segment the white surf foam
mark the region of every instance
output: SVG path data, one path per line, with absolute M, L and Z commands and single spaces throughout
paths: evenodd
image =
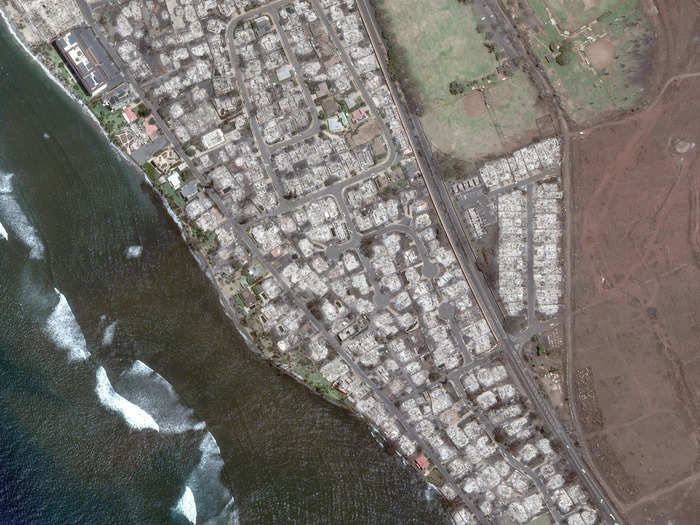
M 207 427 L 204 422 L 196 418 L 194 411 L 181 403 L 178 395 L 170 383 L 147 365 L 140 360 L 136 360 L 129 369 L 125 370 L 114 383 L 115 391 L 126 399 L 142 408 L 150 414 L 159 426 L 161 433 L 176 434 L 192 430 L 202 430 Z
M 224 465 L 218 444 L 210 432 L 205 432 L 199 446 L 201 454 L 199 463 L 190 474 L 186 481 L 186 485 L 190 487 L 194 495 L 200 520 L 206 523 L 238 523 L 235 501 L 227 487 L 221 483 L 221 472 Z
M 137 359 L 133 364 L 128 373 L 134 376 L 145 377 L 149 376 L 154 373 L 153 369 L 152 369 L 147 365 L 143 362 Z
M 102 346 L 110 346 L 114 339 L 117 324 L 117 320 L 108 325 L 105 329 L 102 340 Z
M 39 238 L 37 232 L 28 219 L 12 195 L 6 194 L 0 194 L 0 215 L 9 229 L 29 248 L 30 252 L 29 256 L 33 259 L 42 259 L 44 254 L 44 248 L 43 244 Z
M 13 190 L 13 183 L 12 185 L 13 174 L 0 173 L 0 218 L 2 218 L 9 229 L 15 233 L 19 238 L 30 250 L 30 258 L 37 259 L 43 258 L 44 252 L 44 247 L 36 231 L 12 194 Z M 4 226 L 2 230 L 4 233 L 3 237 L 7 240 L 7 231 Z
M 0 237 L 4 238 L 6 241 L 8 238 L 8 233 L 0 221 Z
M 127 247 L 125 255 L 127 259 L 137 258 L 140 257 L 143 251 L 143 247 L 139 245 L 135 245 Z
M 13 189 L 12 186 L 12 182 L 13 174 L 0 173 L 0 194 L 11 193 Z
M 189 486 L 186 486 L 182 495 L 175 508 L 175 512 L 179 512 L 181 514 L 192 524 L 196 524 L 197 512 L 195 498 Z
M 86 340 L 65 297 L 58 289 L 54 289 L 59 296 L 59 302 L 46 320 L 45 330 L 51 341 L 60 348 L 69 351 L 69 360 L 85 360 L 90 354 L 87 349 Z
M 120 413 L 128 425 L 136 430 L 151 429 L 159 431 L 159 426 L 149 414 L 138 406 L 132 403 L 117 393 L 113 388 L 110 382 L 104 367 L 100 366 L 97 370 L 96 375 L 96 384 L 95 391 L 101 403 L 110 410 Z

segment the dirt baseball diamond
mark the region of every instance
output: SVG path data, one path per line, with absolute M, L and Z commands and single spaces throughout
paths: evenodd
M 700 144 L 700 120 L 693 108 L 700 108 L 700 76 L 672 83 L 654 107 L 620 123 L 598 129 L 574 139 L 574 274 L 573 285 L 574 311 L 573 348 L 574 388 L 585 444 L 630 524 L 696 524 L 700 516 L 700 237 L 700 147 L 676 147 L 679 142 Z
M 486 108 L 482 92 L 478 90 L 474 90 L 464 96 L 462 100 L 464 109 L 468 117 L 473 117 L 480 116 L 486 112 Z
M 594 68 L 599 71 L 602 70 L 614 61 L 615 53 L 614 45 L 608 38 L 602 38 L 586 47 L 585 53 Z

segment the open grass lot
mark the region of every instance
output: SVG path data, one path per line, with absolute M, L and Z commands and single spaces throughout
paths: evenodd
M 561 29 L 572 31 L 577 29 L 581 26 L 595 19 L 609 9 L 613 8 L 621 0 L 545 0 Z
M 564 40 L 547 15 L 544 0 L 530 0 L 530 5 L 542 24 L 543 29 L 532 37 L 533 49 L 542 63 L 572 118 L 580 123 L 595 119 L 610 111 L 629 109 L 635 106 L 643 95 L 644 80 L 649 68 L 650 47 L 653 40 L 653 33 L 650 23 L 644 13 L 639 0 L 622 0 L 603 15 L 586 31 L 572 38 L 575 51 L 570 64 L 562 65 L 555 63 L 555 54 L 550 49 L 549 45 Z M 595 40 L 605 37 L 612 45 L 613 58 L 600 71 L 587 64 L 584 57 L 593 55 L 587 48 L 591 43 L 588 36 Z
M 419 92 L 424 111 L 421 120 L 427 137 L 439 152 L 464 160 L 475 160 L 490 154 L 497 154 L 518 146 L 521 139 L 529 140 L 536 132 L 535 120 L 541 113 L 536 106 L 538 93 L 526 75 L 518 71 L 509 79 L 501 80 L 501 75 L 495 75 L 499 60 L 484 46 L 484 35 L 488 28 L 482 28 L 482 34 L 477 31 L 478 20 L 471 7 L 453 0 L 376 0 L 375 4 L 384 32 L 389 38 L 392 48 L 401 48 L 412 83 Z M 451 81 L 456 80 L 466 83 L 492 74 L 492 83 L 484 83 L 483 93 L 467 88 L 463 95 L 451 95 L 448 88 Z
M 430 108 L 421 119 L 426 135 L 437 149 L 443 153 L 449 154 L 464 160 L 474 159 L 493 151 L 502 149 L 502 145 L 491 118 L 485 107 L 483 111 L 468 111 L 465 107 L 465 97 L 482 97 L 478 91 L 460 97 L 451 97 L 439 107 Z
M 406 53 L 410 70 L 428 106 L 435 104 L 449 98 L 448 85 L 450 81 L 456 79 L 466 81 L 477 79 L 494 72 L 498 62 L 482 44 L 483 38 L 476 30 L 477 20 L 470 7 L 453 0 L 376 0 L 377 11 L 385 14 L 390 21 L 389 26 L 383 29 L 391 35 L 392 42 L 404 49 Z
M 451 97 L 442 105 L 427 112 L 421 119 L 426 133 L 436 148 L 442 152 L 451 154 L 463 160 L 472 160 L 489 155 L 504 153 L 532 140 L 539 135 L 535 119 L 547 113 L 546 107 L 538 101 L 536 89 L 525 73 L 519 71 L 511 77 L 489 85 L 482 91 L 468 91 L 460 97 Z
M 500 129 L 506 148 L 513 149 L 519 145 L 533 139 L 538 134 L 536 119 L 548 113 L 547 109 L 538 99 L 538 94 L 536 89 L 525 73 L 519 71 L 512 77 L 499 82 L 485 90 L 484 95 L 495 123 Z

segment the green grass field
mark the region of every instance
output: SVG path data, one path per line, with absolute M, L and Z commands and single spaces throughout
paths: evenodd
M 494 74 L 499 63 L 495 56 L 483 45 L 489 28 L 485 26 L 477 30 L 478 19 L 469 5 L 453 0 L 377 0 L 377 10 L 392 47 L 398 46 L 403 50 L 410 75 L 421 95 L 424 111 L 421 120 L 428 138 L 439 151 L 462 160 L 474 160 L 488 154 L 499 153 L 514 145 L 507 139 L 526 136 L 536 128 L 536 90 L 525 74 L 518 72 L 506 81 L 497 80 L 491 84 L 483 82 L 485 76 L 501 77 Z M 494 108 L 491 115 L 488 110 L 470 111 L 465 108 L 465 99 L 473 92 L 467 87 L 463 95 L 450 95 L 448 87 L 454 79 L 466 84 L 470 81 L 482 80 L 486 101 Z M 505 144 L 499 135 L 497 128 L 507 128 Z M 500 88 L 502 81 L 507 87 Z M 501 101 L 500 96 L 508 97 Z
M 621 0 L 545 0 L 545 2 L 550 8 L 561 28 L 566 30 L 573 31 L 599 16 L 609 9 L 613 8 Z
M 305 382 L 310 388 L 336 402 L 342 402 L 346 396 L 332 386 L 318 371 L 311 367 L 302 365 L 293 366 L 293 371 L 301 376 Z
M 535 87 L 524 72 L 519 71 L 512 77 L 499 82 L 485 90 L 485 98 L 491 110 L 491 114 L 502 132 L 507 143 L 515 143 L 529 140 L 528 136 L 535 133 L 537 128 L 536 119 L 548 113 L 538 101 L 538 94 Z
M 498 81 L 486 87 L 483 91 L 483 99 L 488 107 L 481 114 L 469 113 L 465 110 L 464 97 L 475 96 L 470 90 L 463 97 L 453 97 L 434 111 L 427 112 L 421 119 L 426 133 L 437 149 L 444 153 L 451 154 L 462 160 L 474 160 L 489 154 L 504 153 L 528 142 L 537 135 L 537 118 L 548 112 L 539 102 L 537 90 L 525 73 L 518 71 L 510 78 Z
M 478 79 L 493 72 L 497 65 L 496 58 L 482 45 L 483 37 L 476 30 L 477 20 L 470 7 L 453 0 L 377 0 L 377 9 L 387 14 L 391 21 L 388 31 L 392 34 L 392 40 L 406 51 L 409 67 L 422 93 L 427 106 L 449 99 L 448 86 L 449 82 L 456 79 L 466 81 Z
M 448 101 L 437 107 L 426 112 L 421 119 L 426 134 L 437 149 L 444 153 L 453 155 L 464 160 L 474 159 L 496 150 L 500 150 L 502 146 L 490 115 L 485 110 L 481 115 L 469 116 L 464 108 L 463 97 L 451 97 Z
M 583 123 L 612 110 L 633 108 L 643 94 L 641 81 L 646 67 L 645 57 L 649 48 L 653 32 L 649 22 L 643 13 L 638 0 L 621 0 L 592 26 L 590 33 L 577 35 L 573 40 L 575 47 L 582 47 L 585 53 L 586 35 L 591 34 L 597 37 L 604 35 L 614 44 L 615 60 L 601 71 L 595 71 L 587 67 L 579 56 L 575 55 L 568 65 L 555 64 L 554 57 L 548 46 L 553 42 L 559 42 L 562 38 L 547 16 L 542 0 L 530 0 L 531 7 L 545 27 L 533 40 L 533 49 L 540 59 L 557 91 L 565 102 L 566 109 L 575 121 Z

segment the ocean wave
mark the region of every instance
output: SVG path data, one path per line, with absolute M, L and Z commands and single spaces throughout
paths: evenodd
M 12 193 L 13 189 L 12 184 L 13 174 L 4 173 L 0 173 L 0 194 Z
M 139 245 L 132 245 L 134 246 L 129 246 L 126 250 L 125 255 L 127 259 L 137 258 L 140 257 L 143 251 L 143 247 Z
M 113 342 L 115 334 L 117 322 L 116 320 L 108 325 L 105 329 L 102 340 L 102 346 L 110 346 Z
M 189 486 L 186 486 L 184 491 L 174 510 L 174 511 L 183 515 L 192 525 L 196 524 L 197 514 L 196 502 L 192 491 Z
M 206 432 L 199 446 L 201 454 L 200 461 L 188 477 L 186 481 L 187 485 L 192 490 L 201 522 L 213 525 L 238 523 L 235 501 L 230 492 L 221 482 L 221 471 L 224 465 L 218 444 L 210 432 Z
M 192 523 L 200 522 L 209 525 L 228 525 L 238 523 L 235 501 L 230 492 L 221 482 L 221 474 L 224 464 L 218 444 L 210 432 L 206 431 L 206 424 L 195 417 L 193 410 L 182 404 L 178 395 L 170 383 L 141 360 L 136 360 L 129 368 L 123 371 L 114 383 L 113 392 L 123 400 L 147 414 L 158 427 L 162 434 L 205 430 L 198 445 L 200 460 L 187 477 L 182 495 L 172 510 L 183 515 Z M 105 381 L 107 375 L 102 371 Z
M 195 417 L 193 410 L 183 405 L 171 384 L 142 361 L 136 360 L 131 367 L 123 372 L 115 382 L 114 390 L 126 399 L 147 411 L 157 423 L 162 433 L 176 434 L 192 430 L 203 430 L 206 426 L 204 422 Z
M 113 388 L 110 382 L 104 367 L 100 366 L 97 370 L 96 375 L 96 384 L 95 391 L 101 403 L 109 410 L 120 413 L 128 425 L 132 428 L 138 430 L 151 429 L 159 431 L 159 426 L 151 416 L 143 409 L 129 401 L 117 393 Z
M 45 325 L 45 330 L 51 341 L 60 348 L 69 351 L 69 360 L 85 360 L 90 354 L 87 349 L 86 340 L 81 330 L 66 298 L 58 289 L 54 289 L 59 296 L 59 302 L 47 319 Z
M 14 232 L 17 236 L 30 250 L 30 258 L 37 259 L 42 259 L 44 254 L 44 247 L 36 230 L 22 210 L 19 204 L 12 194 L 13 190 L 12 180 L 13 174 L 0 174 L 0 216 L 9 229 Z M 3 226 L 5 233 L 4 237 L 7 238 L 7 232 Z

